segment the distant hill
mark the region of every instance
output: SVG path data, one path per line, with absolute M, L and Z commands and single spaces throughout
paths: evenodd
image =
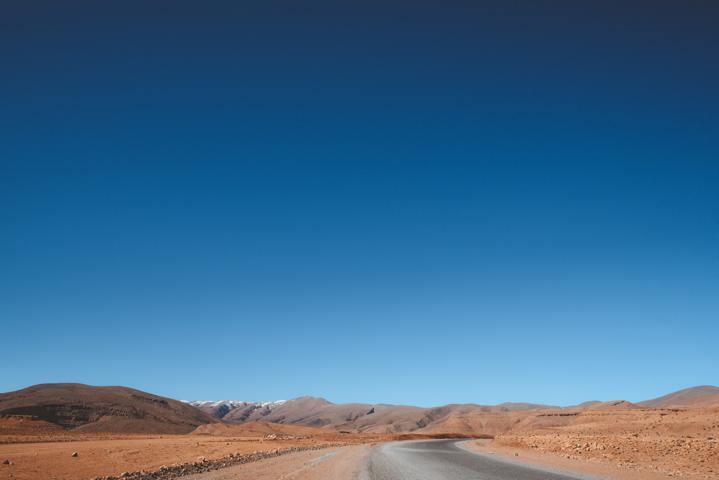
M 621 400 L 605 402 L 588 402 L 568 409 L 528 403 L 507 403 L 491 406 L 472 404 L 452 404 L 430 408 L 402 405 L 354 403 L 336 404 L 322 398 L 306 396 L 285 401 L 255 402 L 226 400 L 182 402 L 123 387 L 96 387 L 78 384 L 44 384 L 0 395 L 0 417 L 24 416 L 68 429 L 90 432 L 147 433 L 205 433 L 224 431 L 227 425 L 249 425 L 237 432 L 264 431 L 259 422 L 291 426 L 311 427 L 333 432 L 364 432 L 376 434 L 401 434 L 408 433 L 431 434 L 494 435 L 525 428 L 561 426 L 573 422 L 582 415 L 595 415 L 610 411 L 635 411 L 651 408 L 684 407 L 719 407 L 719 388 L 710 386 L 695 387 L 636 404 Z M 13 428 L 31 424 L 14 419 Z M 33 423 L 40 430 L 41 423 Z
M 501 411 L 520 411 L 540 409 L 551 408 L 557 408 L 559 407 L 549 405 L 539 404 L 520 402 L 504 402 L 493 407 L 503 410 Z
M 20 415 L 27 416 L 69 429 L 93 432 L 142 433 L 189 433 L 200 425 L 215 422 L 213 417 L 185 403 L 125 387 L 99 387 L 80 384 L 40 384 L 17 391 L 0 394 L 0 416 Z
M 185 402 L 218 419 L 221 419 L 231 411 L 238 408 L 244 408 L 250 405 L 254 405 L 254 402 L 250 402 L 230 400 L 221 400 L 219 401 L 185 401 Z
M 431 408 L 397 405 L 356 403 L 336 404 L 322 398 L 305 396 L 286 401 L 257 403 L 232 401 L 204 402 L 189 402 L 205 411 L 220 415 L 224 422 L 236 424 L 251 422 L 267 422 L 329 429 L 337 431 L 363 432 L 381 434 L 392 434 L 413 432 L 428 433 L 439 433 L 448 432 L 460 434 L 488 433 L 492 434 L 506 431 L 511 427 L 514 416 L 505 414 L 515 412 L 529 412 L 549 407 L 542 405 L 523 403 L 506 403 L 494 406 L 484 406 L 473 404 L 454 404 Z
M 642 407 L 637 404 L 632 403 L 624 400 L 613 400 L 615 401 L 597 402 L 592 402 L 582 408 L 588 410 L 628 410 L 639 409 Z
M 268 435 L 287 436 L 316 436 L 324 434 L 328 430 L 317 428 L 285 424 L 278 424 L 270 422 L 249 422 L 241 424 L 237 424 L 217 423 L 201 425 L 191 433 L 197 435 L 234 436 L 259 437 L 264 437 Z
M 639 402 L 639 405 L 652 408 L 687 407 L 703 407 L 719 405 L 719 387 L 706 385 L 683 389 L 657 398 L 641 402 Z

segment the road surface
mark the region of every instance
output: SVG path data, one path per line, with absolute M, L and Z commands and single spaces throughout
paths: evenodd
M 431 440 L 429 441 L 412 441 L 398 442 L 381 445 L 374 449 L 368 460 L 366 478 L 370 480 L 575 480 L 579 478 L 547 471 L 506 460 L 497 459 L 490 455 L 471 452 L 460 447 L 461 440 Z
M 448 440 L 406 441 L 381 444 L 372 447 L 368 445 L 353 445 L 316 451 L 302 451 L 251 463 L 238 465 L 210 472 L 182 477 L 187 480 L 580 480 L 588 477 L 565 475 L 541 469 L 508 459 L 503 459 L 487 454 L 472 452 L 461 447 L 462 440 Z

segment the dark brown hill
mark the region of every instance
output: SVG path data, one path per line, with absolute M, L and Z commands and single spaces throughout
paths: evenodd
M 15 415 L 24 415 L 55 424 L 67 429 L 97 432 L 130 433 L 189 433 L 200 425 L 216 422 L 211 416 L 185 403 L 125 387 L 99 387 L 80 384 L 40 384 L 16 391 L 0 394 L 0 416 Z

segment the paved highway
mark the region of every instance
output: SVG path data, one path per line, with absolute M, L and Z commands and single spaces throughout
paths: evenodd
M 369 459 L 367 475 L 370 480 L 576 480 L 580 478 L 546 471 L 505 460 L 497 459 L 490 455 L 474 453 L 457 446 L 462 440 L 433 440 L 389 443 L 375 448 Z

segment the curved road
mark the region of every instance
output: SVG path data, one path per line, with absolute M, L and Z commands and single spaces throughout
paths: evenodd
M 367 475 L 370 480 L 575 480 L 579 478 L 547 471 L 504 460 L 500 460 L 488 455 L 473 453 L 458 446 L 463 440 L 433 440 L 429 441 L 408 441 L 385 444 L 376 448 L 369 458 Z

